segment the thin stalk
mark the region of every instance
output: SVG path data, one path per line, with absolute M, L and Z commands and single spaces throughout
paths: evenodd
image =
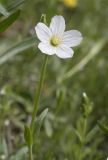
M 32 118 L 30 126 L 31 132 L 33 133 L 34 126 L 36 115 L 38 110 L 38 106 L 40 97 L 41 91 L 43 84 L 45 75 L 46 67 L 48 59 L 48 55 L 45 55 L 45 57 L 42 67 L 40 77 L 38 88 L 36 90 L 34 101 L 34 108 L 32 114 Z
M 29 160 L 33 160 L 32 151 L 32 144 L 29 148 Z
M 83 136 L 83 142 L 84 144 L 86 140 L 86 136 L 87 126 L 87 118 L 84 118 L 84 123 Z
M 34 106 L 32 114 L 32 118 L 31 121 L 30 126 L 29 130 L 30 128 L 29 138 L 30 142 L 28 147 L 29 151 L 29 160 L 33 160 L 33 136 L 35 121 L 38 109 L 40 97 L 43 84 L 46 70 L 46 67 L 48 59 L 48 55 L 45 55 L 44 62 L 43 62 L 40 75 L 39 84 L 36 90 L 34 100 Z M 41 17 L 41 21 L 45 23 L 46 25 L 46 15 L 43 14 Z
M 36 117 L 38 109 L 40 97 L 43 84 L 46 70 L 46 67 L 48 59 L 48 55 L 45 55 L 45 57 L 41 70 L 40 78 L 38 88 L 37 87 L 34 99 L 34 108 L 33 109 L 31 122 L 30 127 L 31 135 L 32 137 L 31 137 L 33 140 L 33 135 L 35 122 Z M 29 147 L 29 160 L 33 160 L 33 151 L 32 153 L 33 147 L 33 141 Z
M 82 160 L 82 152 L 83 154 L 82 150 L 86 142 L 86 138 L 87 124 L 87 118 L 84 118 L 83 127 L 82 140 L 80 144 L 78 156 L 78 158 L 76 159 L 81 160 Z

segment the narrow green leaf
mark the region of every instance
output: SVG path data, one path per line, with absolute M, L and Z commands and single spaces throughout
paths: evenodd
M 8 12 L 13 11 L 17 9 L 25 2 L 28 2 L 25 0 L 15 0 L 17 1 L 13 1 L 7 8 L 7 10 L 10 11 Z
M 62 106 L 65 94 L 65 89 L 63 88 L 60 90 L 59 91 L 57 97 L 56 108 L 55 113 L 56 115 L 59 114 L 60 111 L 63 105 Z
M 40 115 L 38 118 L 38 123 L 37 134 L 39 137 L 40 130 L 43 122 L 48 113 L 48 108 L 46 108 Z
M 95 127 L 91 129 L 87 134 L 86 138 L 86 142 L 88 142 L 92 141 L 94 137 L 98 134 L 99 130 L 98 126 L 96 125 L 97 126 L 93 126 Z
M 0 13 L 5 16 L 7 16 L 5 17 L 9 16 L 9 14 L 7 10 L 6 10 L 2 4 L 0 4 Z
M 52 137 L 53 133 L 53 130 L 52 125 L 49 119 L 45 119 L 45 123 L 44 124 L 46 133 L 48 137 Z
M 48 108 L 46 108 L 41 114 L 39 117 L 39 118 L 40 124 L 46 116 L 48 112 Z
M 77 137 L 80 143 L 81 141 L 82 143 L 82 138 L 79 132 L 72 126 L 72 130 Z
M 17 20 L 20 14 L 20 10 L 18 10 L 12 14 L 7 18 L 5 19 L 1 22 L 0 23 L 0 33 L 3 32 Z
M 108 127 L 105 126 L 105 125 L 98 121 L 97 123 L 100 129 L 107 134 L 108 134 Z
M 25 146 L 23 146 L 23 147 L 16 151 L 16 153 L 12 154 L 9 159 L 10 160 L 27 160 L 27 158 L 28 148 Z
M 24 132 L 24 137 L 26 142 L 29 147 L 31 146 L 33 142 L 32 141 L 32 135 L 29 127 L 25 125 Z
M 37 45 L 37 38 L 35 37 L 31 37 L 33 38 L 28 38 L 28 39 L 24 41 L 19 43 L 6 51 L 7 52 L 2 53 L 2 55 L 0 57 L 0 65 L 4 64 L 6 62 L 11 58 L 17 54 L 20 53 L 25 50 L 29 48 L 35 46 L 33 45 Z

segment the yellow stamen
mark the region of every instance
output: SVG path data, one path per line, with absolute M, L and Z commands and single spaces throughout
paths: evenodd
M 55 36 L 53 36 L 50 41 L 50 43 L 54 46 L 56 46 L 60 44 L 60 38 L 59 38 Z
M 73 8 L 77 6 L 78 2 L 78 0 L 63 0 L 64 5 L 68 7 L 73 7 Z

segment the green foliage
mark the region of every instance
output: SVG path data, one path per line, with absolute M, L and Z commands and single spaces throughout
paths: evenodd
M 48 113 L 48 108 L 46 108 L 39 116 L 36 121 L 36 125 L 35 123 L 36 127 L 35 125 L 36 131 L 34 134 L 38 135 L 36 136 L 38 137 L 40 133 L 41 128 L 44 120 L 46 117 Z M 36 132 L 37 132 L 37 133 L 36 134 Z
M 0 14 L 1 14 L 7 17 L 9 15 L 8 11 L 4 8 L 4 6 L 0 4 Z
M 27 154 L 28 150 L 27 147 L 23 147 L 20 149 L 19 150 L 16 154 L 11 156 L 10 159 L 11 160 L 22 160 L 27 159 Z
M 8 153 L 8 150 L 6 141 L 2 135 L 0 138 L 0 154 L 2 159 L 2 157 L 6 158 Z
M 22 4 L 25 4 L 23 3 L 27 1 L 25 0 L 14 0 L 16 1 L 11 1 L 10 5 L 9 3 L 7 7 L 7 8 L 9 12 L 12 11 L 16 10 L 17 9 L 21 8 Z
M 11 25 L 17 20 L 20 14 L 20 10 L 17 11 L 5 19 L 1 22 L 0 23 L 0 33 L 3 32 Z
M 50 56 L 49 58 L 45 83 L 43 87 L 41 99 L 39 106 L 38 116 L 35 122 L 34 141 L 33 151 L 34 155 L 34 159 L 43 160 L 106 160 L 108 156 L 108 146 L 107 141 L 108 137 L 107 130 L 107 125 L 108 109 L 108 59 L 108 45 L 107 47 L 108 39 L 108 6 L 108 1 L 104 0 L 93 0 L 89 1 L 85 0 L 79 0 L 77 8 L 69 9 L 64 6 L 61 1 L 37 0 L 1 0 L 0 9 L 0 23 L 3 24 L 3 29 L 0 24 L 0 30 L 3 31 L 0 35 L 0 160 L 28 160 L 28 150 L 25 144 L 23 133 L 25 124 L 26 124 L 30 121 L 31 117 L 35 88 L 38 84 L 40 73 L 40 69 L 43 59 L 43 54 L 41 54 L 37 47 L 39 42 L 36 37 L 34 28 L 37 22 L 39 22 L 42 14 L 45 13 L 49 24 L 51 17 L 58 14 L 64 16 L 66 20 L 66 29 L 71 29 L 71 28 L 80 30 L 84 38 L 82 43 L 79 47 L 74 49 L 75 53 L 73 58 L 69 60 L 62 60 L 54 56 Z M 29 138 L 30 134 L 30 129 L 26 126 L 25 133 L 26 141 L 28 144 L 32 142 Z M 18 14 L 20 9 L 20 17 Z M 13 17 L 15 13 L 17 17 Z M 82 95 L 84 93 L 88 93 L 86 94 Z M 99 122 L 97 126 L 97 121 Z
M 32 138 L 32 134 L 29 127 L 25 125 L 24 132 L 24 137 L 26 142 L 29 148 L 31 146 L 33 142 Z
M 82 111 L 84 118 L 87 118 L 92 111 L 93 105 L 87 96 L 86 93 L 83 93 L 83 99 L 84 103 L 83 101 Z
M 108 127 L 103 124 L 100 122 L 98 122 L 98 125 L 101 130 L 107 134 L 108 134 Z
M 2 53 L 2 55 L 0 57 L 0 64 L 1 66 L 4 62 L 5 63 L 11 58 L 17 54 L 18 54 L 34 46 L 34 44 L 35 46 L 37 42 L 37 38 L 35 37 L 31 37 L 33 38 L 27 38 L 29 39 L 22 41 L 24 42 L 21 42 L 18 44 L 9 49 L 4 53 Z

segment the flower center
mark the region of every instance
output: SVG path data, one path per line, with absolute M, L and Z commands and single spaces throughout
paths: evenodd
M 60 44 L 60 38 L 59 38 L 55 36 L 53 36 L 50 41 L 51 45 L 56 46 Z

